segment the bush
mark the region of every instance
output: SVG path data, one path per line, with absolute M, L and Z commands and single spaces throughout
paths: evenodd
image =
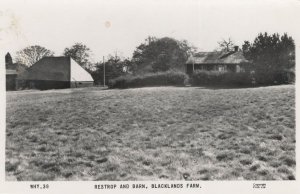
M 283 84 L 287 84 L 294 83 L 295 81 L 295 72 L 291 70 L 282 70 L 280 71 L 259 72 L 259 70 L 255 75 L 255 79 L 256 79 L 258 84 L 262 85 L 266 85 Z
M 147 74 L 134 76 L 132 75 L 121 76 L 115 79 L 111 80 L 108 84 L 109 88 L 131 88 L 135 87 L 156 86 L 184 86 L 188 79 L 188 77 L 185 73 L 177 71 L 168 71 L 164 72 L 151 73 Z
M 228 72 L 208 71 L 196 71 L 192 74 L 191 79 L 191 84 L 195 86 L 250 86 L 251 84 L 251 74 L 249 73 L 244 72 L 238 73 Z

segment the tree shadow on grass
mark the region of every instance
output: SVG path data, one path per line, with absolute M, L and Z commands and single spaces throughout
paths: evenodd
M 257 88 L 259 87 L 247 86 L 192 86 L 190 87 L 195 87 L 197 89 L 209 89 L 214 90 L 229 89 L 246 89 Z
M 236 86 L 212 86 L 214 85 L 208 86 L 191 86 L 189 87 L 193 87 L 197 89 L 210 89 L 214 90 L 227 89 L 246 89 L 261 88 L 273 86 L 279 86 L 288 85 L 292 85 L 290 84 L 283 84 L 281 85 L 258 85 L 248 86 L 250 85 L 246 86 L 240 86 L 234 85 Z
M 122 90 L 131 89 L 146 88 L 152 88 L 157 87 L 155 88 L 164 87 L 170 87 L 181 88 L 185 88 L 188 86 L 181 85 L 175 86 L 177 85 L 158 85 L 160 86 L 156 85 L 152 85 L 154 86 L 140 86 L 132 87 L 120 88 L 122 87 L 118 88 L 120 87 L 113 88 L 109 88 L 109 87 L 106 89 L 104 90 Z
M 142 88 L 159 87 L 168 87 L 183 88 L 187 88 L 204 89 L 218 90 L 223 89 L 249 89 L 266 87 L 275 86 L 279 86 L 281 85 L 276 84 L 278 85 L 242 85 L 244 86 L 240 85 L 214 85 L 202 86 L 184 85 L 162 85 L 156 86 L 158 85 L 148 86 L 143 86 L 129 87 L 124 88 L 122 87 L 110 88 L 108 87 L 101 90 L 118 90 L 135 89 Z M 292 85 L 290 84 L 282 84 L 281 86 L 284 85 Z

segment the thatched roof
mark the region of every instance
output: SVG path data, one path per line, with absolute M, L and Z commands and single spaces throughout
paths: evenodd
M 229 52 L 217 51 L 215 52 L 201 52 L 197 53 L 193 56 L 189 57 L 186 63 L 187 64 L 231 64 L 235 64 L 246 63 L 250 61 L 246 60 L 244 56 L 242 51 L 233 51 Z
M 40 60 L 34 64 L 24 72 L 18 76 L 18 79 L 25 80 L 41 80 L 64 81 L 93 81 L 91 75 L 72 59 L 69 57 L 45 57 Z

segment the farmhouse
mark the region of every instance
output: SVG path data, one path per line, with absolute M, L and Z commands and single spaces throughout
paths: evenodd
M 17 88 L 17 78 L 18 74 L 19 74 L 25 71 L 26 67 L 23 65 L 17 63 L 13 63 L 10 53 L 7 53 L 5 56 L 5 60 L 6 78 L 6 90 L 9 91 L 16 90 Z
M 25 84 L 28 88 L 34 88 L 43 90 L 46 89 L 57 89 L 79 87 L 85 87 L 93 85 L 94 81 L 91 75 L 85 70 L 75 61 L 70 57 L 45 57 L 40 60 L 34 64 L 25 72 L 18 76 L 18 82 Z
M 14 66 L 13 65 L 12 59 L 10 53 L 8 53 L 5 55 L 5 59 L 6 75 L 6 90 L 15 90 L 16 88 L 16 82 L 17 72 Z
M 236 46 L 233 51 L 225 52 L 226 51 L 205 52 L 201 52 L 197 53 L 193 56 L 189 57 L 186 63 L 186 72 L 187 74 L 191 74 L 196 70 L 218 71 L 225 72 L 237 72 L 235 73 L 247 71 L 246 70 L 248 65 L 249 65 L 249 61 L 245 59 L 245 58 L 242 51 Z
M 12 69 L 6 69 L 6 89 L 7 91 L 16 90 L 16 85 L 17 71 Z

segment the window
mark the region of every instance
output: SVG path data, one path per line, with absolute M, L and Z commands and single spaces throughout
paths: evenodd
M 227 66 L 225 65 L 219 65 L 218 67 L 218 71 L 222 72 L 227 71 Z
M 238 73 L 242 72 L 246 72 L 245 67 L 238 65 L 236 67 L 236 72 Z

